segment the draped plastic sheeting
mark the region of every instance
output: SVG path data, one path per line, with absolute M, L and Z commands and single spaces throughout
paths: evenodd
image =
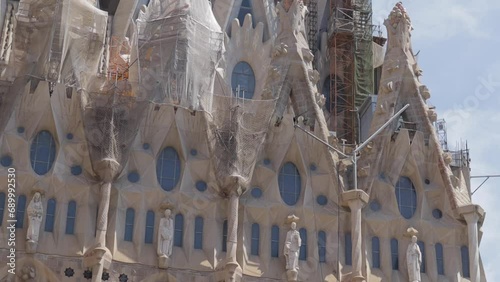
M 94 6 L 94 1 L 86 0 L 63 0 L 62 13 L 60 28 L 64 36 L 57 35 L 59 31 L 58 22 L 58 14 L 55 15 L 55 25 L 52 31 L 52 37 L 50 63 L 50 68 L 57 63 L 57 59 L 52 57 L 62 58 L 59 71 L 59 80 L 67 85 L 74 85 L 80 88 L 88 89 L 89 84 L 93 82 L 93 78 L 97 72 L 99 64 L 103 51 L 103 47 L 106 37 L 107 17 L 107 13 Z M 50 80 L 54 70 L 50 69 L 48 71 Z M 59 46 L 62 46 L 62 53 L 59 55 Z
M 89 149 L 91 159 L 94 170 L 96 170 L 98 162 L 104 159 L 113 159 L 122 165 L 126 163 L 129 149 L 138 131 L 138 127 L 144 112 L 147 107 L 147 102 L 136 101 L 135 97 L 123 96 L 112 92 L 110 93 L 89 93 L 87 97 L 88 101 L 84 106 L 83 113 L 83 122 Z
M 62 82 L 67 85 L 76 86 L 80 88 L 87 88 L 92 76 L 96 75 L 102 53 L 106 34 L 107 18 L 107 13 L 98 9 L 91 0 L 54 0 L 50 1 L 32 0 L 20 1 L 18 12 L 16 13 L 17 25 L 14 47 L 14 52 L 17 65 L 18 76 L 27 75 L 55 82 Z
M 264 141 L 271 117 L 275 106 L 276 100 L 248 100 L 235 97 L 218 96 L 214 96 L 213 113 L 215 113 L 209 121 L 209 146 L 213 160 L 214 169 L 219 186 L 225 188 L 232 188 L 236 181 L 243 187 L 247 187 L 251 179 L 260 148 Z
M 153 100 L 157 102 L 163 102 L 192 110 L 203 110 L 211 112 L 213 85 L 217 66 L 222 57 L 223 45 L 223 34 L 212 13 L 208 1 L 189 0 L 173 1 L 152 0 L 146 9 L 140 12 L 137 22 L 138 36 L 140 85 L 153 95 Z

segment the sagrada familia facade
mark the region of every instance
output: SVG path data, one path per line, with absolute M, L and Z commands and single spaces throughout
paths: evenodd
M 329 82 L 337 70 L 329 67 L 328 32 L 321 33 L 323 24 L 327 27 L 330 1 L 279 0 L 149 0 L 114 1 L 76 0 L 0 0 L 0 281 L 171 281 L 411 281 L 486 281 L 479 252 L 484 211 L 471 200 L 469 166 L 456 165 L 450 153 L 442 150 L 434 126 L 436 111 L 426 103 L 431 91 L 419 80 L 422 74 L 411 46 L 412 19 L 401 3 L 397 3 L 386 19 L 387 36 L 385 56 L 380 56 L 377 94 L 366 103 L 372 115 L 362 122 L 369 137 L 347 145 L 333 128 L 331 120 L 333 104 Z M 309 3 L 317 4 L 318 48 L 311 50 L 307 29 Z

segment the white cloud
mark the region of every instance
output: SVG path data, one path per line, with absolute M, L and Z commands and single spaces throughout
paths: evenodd
M 421 39 L 437 41 L 442 41 L 458 35 L 470 38 L 489 38 L 493 36 L 492 33 L 497 30 L 493 27 L 497 22 L 492 20 L 490 24 L 483 23 L 486 19 L 485 15 L 495 10 L 500 10 L 500 1 L 492 0 L 478 0 L 474 1 L 466 0 L 424 0 L 420 1 L 402 1 L 412 19 L 412 23 L 415 28 L 413 35 L 415 39 Z M 383 24 L 383 20 L 387 17 L 397 1 L 393 0 L 373 0 L 373 8 L 374 14 L 373 18 L 374 24 Z

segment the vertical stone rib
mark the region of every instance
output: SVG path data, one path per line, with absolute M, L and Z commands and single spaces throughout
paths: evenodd
M 362 261 L 362 245 L 361 247 L 362 242 L 361 223 L 361 211 L 362 203 L 356 200 L 349 202 L 349 206 L 351 210 L 351 220 L 352 228 L 351 232 L 352 240 L 352 258 L 353 274 L 357 276 L 361 275 Z
M 469 260 L 470 276 L 471 282 L 480 282 L 479 258 L 478 241 L 478 228 L 477 224 L 479 219 L 478 214 L 472 213 L 464 216 L 466 220 L 468 229 L 468 238 L 469 256 Z
M 111 187 L 111 183 L 107 182 L 101 185 L 100 192 L 100 199 L 98 213 L 98 220 L 96 224 L 97 234 L 96 238 L 97 238 L 98 245 L 105 247 L 105 241 L 108 222 L 109 205 L 110 199 Z
M 227 218 L 228 218 L 228 223 L 227 246 L 227 262 L 236 262 L 237 240 L 238 217 L 239 199 L 239 195 L 235 192 L 231 192 L 229 199 L 229 206 Z

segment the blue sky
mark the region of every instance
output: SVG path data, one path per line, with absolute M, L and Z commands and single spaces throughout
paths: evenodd
M 451 150 L 461 142 L 467 141 L 470 148 L 472 175 L 500 174 L 500 110 L 500 24 L 497 19 L 500 12 L 500 1 L 496 0 L 410 0 L 402 2 L 411 17 L 414 28 L 412 35 L 413 49 L 416 54 L 419 50 L 418 60 L 423 72 L 422 80 L 429 88 L 431 92 L 430 103 L 437 108 L 438 118 L 445 118 L 447 122 L 448 142 Z M 488 281 L 500 281 L 500 269 L 498 265 L 500 258 L 500 228 L 498 227 L 500 215 L 500 178 L 491 178 L 473 196 L 473 202 L 482 206 L 486 212 L 486 219 L 482 229 L 484 233 L 482 239 L 480 249 L 484 267 Z M 393 0 L 373 0 L 374 23 L 381 25 L 397 1 Z M 471 185 L 473 190 L 481 184 L 482 180 L 473 180 Z

